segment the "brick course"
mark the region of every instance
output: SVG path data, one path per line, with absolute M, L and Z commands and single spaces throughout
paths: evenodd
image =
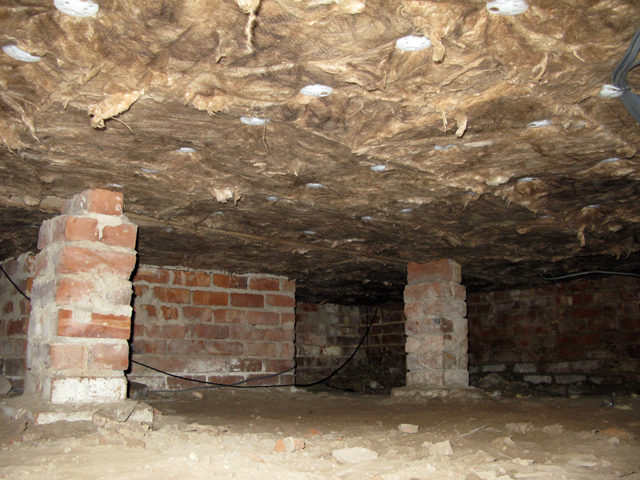
M 295 283 L 281 277 L 248 274 L 244 276 L 230 275 L 221 272 L 201 271 L 189 271 L 148 266 L 140 266 L 134 277 L 134 326 L 131 347 L 133 359 L 172 374 L 227 384 L 280 372 L 293 366 Z M 130 380 L 141 382 L 158 389 L 175 389 L 192 387 L 196 384 L 165 376 L 134 364 L 128 376 Z M 293 375 L 281 375 L 264 382 L 256 381 L 249 384 L 292 384 Z M 277 297 L 278 301 L 267 302 L 266 297 Z
M 535 388 L 561 393 L 609 393 L 617 389 L 622 392 L 640 384 L 640 359 L 637 353 L 640 343 L 640 326 L 639 307 L 640 279 L 632 277 L 602 277 L 547 285 L 536 288 L 470 294 L 468 298 L 469 326 L 469 356 L 471 379 L 476 381 L 499 367 L 500 375 L 508 380 L 529 382 Z

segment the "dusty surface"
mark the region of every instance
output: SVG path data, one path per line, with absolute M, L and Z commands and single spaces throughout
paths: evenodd
M 558 274 L 585 269 L 632 270 L 640 265 L 637 252 L 640 218 L 637 213 L 639 127 L 618 99 L 598 97 L 637 29 L 640 3 L 628 0 L 529 0 L 530 9 L 518 16 L 492 15 L 484 0 L 221 0 L 216 2 L 139 0 L 102 1 L 97 16 L 77 20 L 56 10 L 50 0 L 6 1 L 0 8 L 0 43 L 18 46 L 42 59 L 36 63 L 21 63 L 0 53 L 0 259 L 35 249 L 37 229 L 43 219 L 59 212 L 60 201 L 90 187 L 111 188 L 124 192 L 127 215 L 141 226 L 138 247 L 143 264 L 279 274 L 298 280 L 299 299 L 344 304 L 400 300 L 408 262 L 450 257 L 464 265 L 465 286 L 479 288 L 537 283 L 541 274 Z M 412 53 L 397 51 L 395 41 L 404 35 L 425 35 L 433 47 Z M 334 87 L 331 95 L 316 99 L 298 93 L 302 87 L 316 82 Z M 270 118 L 266 126 L 246 126 L 240 116 Z M 549 126 L 529 129 L 528 123 L 548 120 Z M 632 70 L 628 83 L 637 83 L 638 73 Z
M 130 422 L 99 428 L 89 422 L 66 423 L 37 426 L 1 419 L 0 478 L 129 479 L 185 478 L 202 479 L 218 478 L 347 479 L 409 480 L 414 479 L 590 479 L 639 478 L 640 448 L 640 400 L 636 397 L 616 397 L 616 407 L 600 407 L 603 397 L 563 398 L 538 397 L 498 399 L 485 397 L 418 402 L 408 399 L 329 392 L 254 390 L 235 391 L 205 390 L 202 400 L 188 392 L 146 400 L 162 412 L 151 427 Z M 354 464 L 339 464 L 333 457 L 334 450 L 361 446 L 380 455 L 377 459 Z M 290 453 L 278 453 L 274 450 L 277 440 L 289 437 L 304 439 L 306 447 Z M 449 440 L 453 453 L 450 457 L 429 455 L 429 444 Z M 419 426 L 417 433 L 399 433 L 398 426 L 405 423 Z M 130 445 L 100 445 L 100 438 L 125 443 Z

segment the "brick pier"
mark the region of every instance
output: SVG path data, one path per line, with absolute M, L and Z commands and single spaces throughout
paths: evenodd
M 37 395 L 55 404 L 78 403 L 100 403 L 126 400 L 127 382 L 123 372 L 128 366 L 129 350 L 127 340 L 130 336 L 132 309 L 130 305 L 132 288 L 129 278 L 136 262 L 135 242 L 138 228 L 123 215 L 123 194 L 104 190 L 88 190 L 65 202 L 60 216 L 44 222 L 40 230 L 38 246 L 42 251 L 36 256 L 35 276 L 32 293 L 32 308 L 29 322 L 25 392 Z
M 412 263 L 408 264 L 408 284 L 404 291 L 407 341 L 405 347 L 407 354 L 407 387 L 418 386 L 427 386 L 451 388 L 469 387 L 467 348 L 468 350 L 465 290 L 461 283 L 461 266 L 449 259 L 445 259 L 424 264 Z

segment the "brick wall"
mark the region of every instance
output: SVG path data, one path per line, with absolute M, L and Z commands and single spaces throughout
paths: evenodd
M 4 375 L 11 381 L 13 388 L 23 388 L 24 380 L 28 321 L 31 309 L 30 302 L 20 294 L 0 271 L 0 310 L 1 314 L 0 321 L 0 374 Z M 31 294 L 34 274 L 34 257 L 26 253 L 15 260 L 2 264 L 3 268 L 20 289 L 28 296 Z
M 233 276 L 213 271 L 183 271 L 141 266 L 134 275 L 134 311 L 132 347 L 132 359 L 180 376 L 227 384 L 283 371 L 294 366 L 295 283 L 282 277 L 258 275 Z M 198 384 L 162 375 L 133 363 L 128 378 L 148 385 L 154 389 L 175 389 L 192 387 Z M 293 383 L 294 378 L 292 373 L 264 380 L 253 381 L 248 385 Z
M 309 383 L 323 378 L 342 365 L 347 358 L 352 354 L 360 341 L 375 310 L 371 307 L 307 304 L 302 303 L 297 305 L 296 316 L 296 379 L 298 383 Z M 405 385 L 406 364 L 405 343 L 406 336 L 403 315 L 404 304 L 400 303 L 381 306 L 374 320 L 370 334 L 356 355 L 349 364 L 328 382 L 332 386 L 360 391 L 388 391 L 392 388 Z M 378 382 L 375 389 L 371 389 L 371 382 Z
M 632 277 L 606 277 L 550 285 L 538 288 L 468 295 L 469 343 L 470 374 L 474 381 L 493 372 L 510 381 L 524 382 L 534 389 L 561 394 L 584 393 L 610 393 L 614 391 L 636 391 L 640 382 L 640 318 L 639 313 L 640 279 Z

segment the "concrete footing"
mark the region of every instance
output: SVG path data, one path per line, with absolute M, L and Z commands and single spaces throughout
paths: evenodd
M 72 422 L 79 421 L 88 421 L 100 426 L 104 426 L 110 422 L 121 423 L 127 421 L 135 421 L 143 423 L 153 423 L 154 408 L 144 403 L 131 400 L 127 400 L 119 402 L 113 402 L 107 405 L 100 404 L 64 405 L 55 405 L 34 394 L 18 397 L 0 400 L 0 410 L 7 418 L 29 420 L 35 425 L 42 425 L 62 421 Z

